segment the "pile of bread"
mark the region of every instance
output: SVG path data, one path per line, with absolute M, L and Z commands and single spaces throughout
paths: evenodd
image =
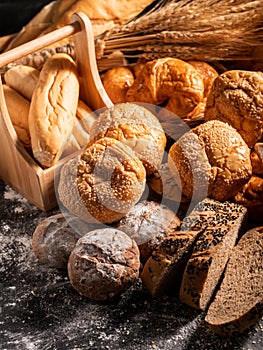
M 65 154 L 71 153 L 70 159 L 66 161 L 60 171 L 57 191 L 59 204 L 66 214 L 41 222 L 33 236 L 33 249 L 39 260 L 54 267 L 67 268 L 70 281 L 78 292 L 94 300 L 108 301 L 118 297 L 140 277 L 144 287 L 156 298 L 165 293 L 177 293 L 181 301 L 206 312 L 206 320 L 219 334 L 242 332 L 262 317 L 262 281 L 263 231 L 259 225 L 251 231 L 246 227 L 262 209 L 262 173 L 263 74 L 259 72 L 235 70 L 218 73 L 206 62 L 185 62 L 177 58 L 160 59 L 148 62 L 138 61 L 134 67 L 119 67 L 106 72 L 102 78 L 104 86 L 115 105 L 100 112 L 97 117 L 79 97 L 79 82 L 76 64 L 70 56 L 61 53 L 51 56 L 40 71 L 31 67 L 21 66 L 12 67 L 5 73 L 3 87 L 8 111 L 21 142 L 43 168 L 51 167 Z M 191 128 L 187 122 L 194 119 L 199 121 L 198 125 Z

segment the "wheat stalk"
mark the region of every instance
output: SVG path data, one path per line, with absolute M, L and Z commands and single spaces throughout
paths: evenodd
M 120 65 L 126 60 L 132 62 L 141 57 L 152 59 L 170 56 L 179 58 L 183 60 L 203 60 L 217 62 L 239 60 L 262 59 L 263 45 L 263 0 L 156 0 L 132 20 L 123 25 L 116 26 L 95 38 L 95 48 L 99 72 L 116 65 Z M 69 53 L 74 58 L 74 44 L 68 44 L 59 47 L 45 49 L 24 57 L 14 64 L 22 63 L 40 68 L 48 57 L 57 51 Z M 113 54 L 117 51 L 121 52 L 123 56 Z
M 262 46 L 263 32 L 263 0 L 251 0 L 171 0 L 163 1 L 164 5 L 145 13 L 124 25 L 116 26 L 111 30 L 95 38 L 95 44 L 98 59 L 104 59 L 116 49 L 120 50 L 126 58 L 144 57 L 150 59 L 168 56 L 177 56 L 183 59 L 230 60 L 239 59 L 250 59 L 255 48 Z

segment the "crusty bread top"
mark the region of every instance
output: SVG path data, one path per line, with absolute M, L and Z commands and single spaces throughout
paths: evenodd
M 49 167 L 55 164 L 60 155 L 64 145 L 71 135 L 76 119 L 76 113 L 79 95 L 79 86 L 78 75 L 76 65 L 72 58 L 66 54 L 59 53 L 52 56 L 46 61 L 40 73 L 39 79 L 33 94 L 29 114 L 29 128 L 31 137 L 33 153 L 35 157 L 43 167 Z

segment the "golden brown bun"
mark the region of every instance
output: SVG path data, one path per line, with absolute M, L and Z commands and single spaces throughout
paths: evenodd
M 203 61 L 194 60 L 192 61 L 188 61 L 201 75 L 203 79 L 204 85 L 204 98 L 206 98 L 210 91 L 212 86 L 215 79 L 218 75 L 218 72 L 209 64 Z
M 114 67 L 106 72 L 103 78 L 103 84 L 106 91 L 109 97 L 114 104 L 124 102 L 126 102 L 126 94 L 129 88 L 134 82 L 134 77 L 132 71 L 127 67 Z
M 7 85 L 3 85 L 4 96 L 10 118 L 16 132 L 18 138 L 21 142 L 26 148 L 31 148 L 31 140 L 30 136 L 28 119 L 30 106 L 30 102 L 26 99 L 20 94 L 18 92 Z
M 101 113 L 96 121 L 94 122 L 91 133 L 91 139 L 98 139 L 102 137 L 109 137 L 114 138 L 124 143 L 131 148 L 143 163 L 146 169 L 148 175 L 156 170 L 161 164 L 166 143 L 166 136 L 160 123 L 153 113 L 144 107 L 131 103 L 120 103 L 122 104 L 117 104 Z
M 171 146 L 168 156 L 168 165 L 172 174 L 177 178 L 180 177 L 182 188 L 182 192 L 187 198 L 191 199 L 192 197 L 201 198 L 208 196 L 217 200 L 222 201 L 230 198 L 238 192 L 249 179 L 252 173 L 252 169 L 250 159 L 250 150 L 238 132 L 232 127 L 226 123 L 215 120 L 200 125 L 184 134 L 178 141 Z
M 259 176 L 253 174 L 250 179 L 240 190 L 234 197 L 234 201 L 239 204 L 243 205 L 248 208 L 249 220 L 259 222 L 263 222 L 263 178 Z
M 68 161 L 63 167 L 61 171 L 58 187 L 58 192 L 61 203 L 71 212 L 85 221 L 91 223 L 111 223 L 119 220 L 138 202 L 142 195 L 145 187 L 146 177 L 145 170 L 141 162 L 131 149 L 119 141 L 111 138 L 103 138 L 89 144 L 84 148 L 79 156 Z
M 5 72 L 4 77 L 6 84 L 10 86 L 29 100 L 31 100 L 33 93 L 34 90 L 38 81 L 40 72 L 36 69 L 32 67 L 28 66 L 21 65 L 17 65 L 12 67 Z
M 103 0 L 58 0 L 44 6 L 35 17 L 27 23 L 15 37 L 10 42 L 6 50 L 9 50 L 30 40 L 34 39 L 70 23 L 72 14 L 76 12 L 82 12 L 88 16 L 92 24 L 94 35 L 97 35 L 111 28 L 118 23 L 122 23 L 130 19 L 144 9 L 144 7 L 151 3 L 152 0 L 117 0 L 113 1 Z M 72 38 L 66 38 L 59 43 L 61 44 L 68 43 Z
M 259 72 L 236 70 L 227 71 L 216 78 L 207 99 L 207 105 L 205 113 L 205 120 L 220 120 L 228 123 L 234 127 L 240 134 L 248 145 L 249 147 L 253 147 L 256 143 L 262 139 L 263 129 L 263 102 L 262 98 L 263 92 L 263 73 Z
M 75 63 L 67 54 L 56 54 L 47 60 L 40 74 L 38 82 L 33 94 L 29 112 L 29 124 L 33 153 L 35 157 L 43 167 L 49 167 L 55 164 L 61 154 L 64 145 L 69 139 L 75 123 L 75 118 L 79 95 L 79 84 L 77 71 Z
M 193 66 L 186 62 L 179 59 L 169 57 L 154 60 L 146 63 L 143 68 L 140 69 L 134 83 L 128 91 L 126 95 L 126 100 L 130 102 L 145 102 L 157 105 L 160 105 L 167 102 L 166 108 L 178 116 L 185 118 L 202 101 L 204 92 L 204 85 L 202 76 L 200 74 Z

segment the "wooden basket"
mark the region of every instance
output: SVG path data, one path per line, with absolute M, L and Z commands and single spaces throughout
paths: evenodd
M 57 165 L 47 169 L 42 169 L 38 164 L 25 149 L 18 138 L 9 116 L 4 96 L 3 86 L 0 80 L 0 178 L 18 192 L 43 211 L 48 211 L 57 206 L 56 192 L 54 186 L 54 178 L 55 172 L 68 158 L 60 161 Z M 91 23 L 84 13 L 75 13 L 72 17 L 72 23 L 44 36 L 40 39 L 36 39 L 0 55 L 0 68 L 12 62 L 21 57 L 41 49 L 66 37 L 73 35 L 76 53 L 76 60 L 80 81 L 80 98 L 95 110 L 104 107 L 111 107 L 112 103 L 105 91 L 101 82 L 97 67 L 94 46 L 94 41 Z

